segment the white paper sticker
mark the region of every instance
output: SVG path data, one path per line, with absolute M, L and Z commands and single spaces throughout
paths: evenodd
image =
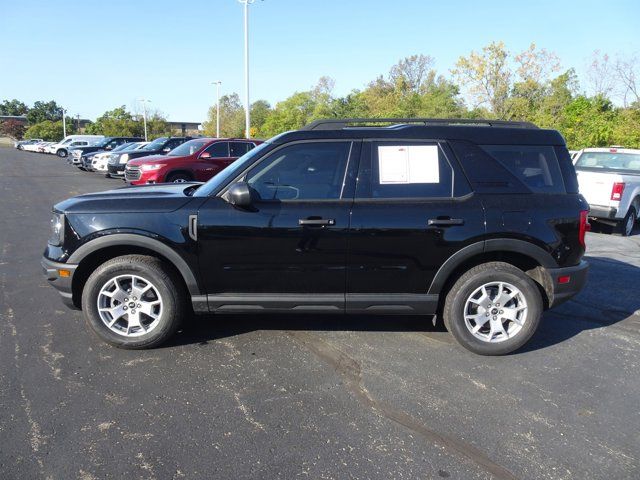
M 379 146 L 378 150 L 379 184 L 385 184 L 439 183 L 439 174 L 438 147 L 435 145 L 423 145 L 421 146 Z

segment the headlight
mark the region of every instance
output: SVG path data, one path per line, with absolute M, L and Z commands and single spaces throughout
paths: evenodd
M 119 163 L 121 164 L 125 164 L 127 163 L 129 159 L 129 155 L 127 154 L 122 154 L 119 158 Z
M 63 243 L 64 239 L 64 214 L 53 212 L 51 220 L 51 228 L 50 237 L 48 243 L 54 246 L 59 246 Z
M 141 170 L 144 171 L 148 171 L 157 170 L 165 166 L 165 164 L 144 164 L 141 166 Z
M 120 156 L 119 154 L 111 154 L 111 155 L 108 160 L 108 164 L 114 165 L 118 163 Z
M 82 152 L 78 150 L 74 150 L 72 153 L 73 156 L 77 158 L 80 158 L 82 154 Z

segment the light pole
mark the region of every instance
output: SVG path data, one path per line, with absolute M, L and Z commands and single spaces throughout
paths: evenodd
M 248 33 L 248 26 L 249 5 L 255 2 L 253 0 L 237 0 L 244 5 L 244 52 L 245 74 L 245 124 L 246 138 L 250 138 L 250 107 L 249 84 L 249 56 Z
M 63 107 L 61 110 L 62 110 L 63 130 L 63 138 L 66 138 L 66 111 Z
M 220 139 L 220 93 L 219 89 L 222 82 L 220 81 L 216 81 L 211 83 L 216 85 L 216 99 L 217 97 L 216 106 L 216 137 Z
M 150 103 L 150 100 L 149 100 L 142 98 L 138 100 L 142 103 L 143 108 L 143 112 L 144 132 L 145 142 L 148 141 L 147 126 L 147 118 L 146 103 Z

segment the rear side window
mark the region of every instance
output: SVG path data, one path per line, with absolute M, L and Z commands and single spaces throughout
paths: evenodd
M 494 145 L 482 145 L 481 148 L 494 158 L 527 186 L 532 191 L 536 193 L 565 193 L 565 189 L 563 179 L 553 146 Z
M 243 142 L 230 142 L 230 156 L 233 157 L 239 157 L 247 153 L 248 149 L 249 143 Z
M 362 163 L 358 179 L 357 198 L 380 198 L 384 199 L 401 198 L 452 198 L 453 182 L 453 171 L 438 143 L 405 142 L 373 142 L 371 146 L 371 161 Z

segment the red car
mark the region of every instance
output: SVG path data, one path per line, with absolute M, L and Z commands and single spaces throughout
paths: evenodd
M 125 171 L 125 180 L 129 183 L 135 185 L 158 183 L 177 183 L 195 181 L 206 181 L 262 142 L 258 140 L 218 138 L 198 138 L 185 142 L 165 155 L 154 155 L 131 160 L 127 163 Z

